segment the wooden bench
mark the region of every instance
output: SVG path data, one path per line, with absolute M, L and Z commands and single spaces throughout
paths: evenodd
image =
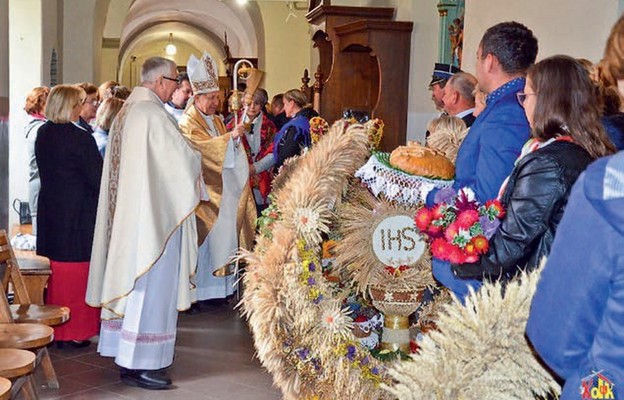
M 44 290 L 47 285 L 48 280 L 51 273 L 49 259 L 45 257 L 38 256 L 35 251 L 13 249 L 16 258 L 18 262 L 20 271 L 30 298 L 31 304 L 44 304 Z M 31 234 L 32 230 L 32 225 L 19 225 L 15 224 L 12 228 L 11 238 L 19 233 L 24 234 Z M 15 304 L 19 304 L 16 300 Z

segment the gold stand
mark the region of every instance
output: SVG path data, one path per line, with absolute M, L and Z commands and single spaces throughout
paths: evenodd
M 409 354 L 410 350 L 409 341 L 409 316 L 392 314 L 386 314 L 384 317 L 384 333 L 382 336 L 381 348 L 384 350 L 394 351 L 401 350 L 401 351 Z M 407 330 L 407 342 L 402 342 L 386 341 L 383 339 L 387 339 L 385 334 L 387 329 L 394 330 L 392 331 L 401 330 Z

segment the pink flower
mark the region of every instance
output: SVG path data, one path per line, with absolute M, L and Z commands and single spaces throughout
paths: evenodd
M 479 213 L 475 210 L 465 210 L 460 213 L 457 218 L 456 222 L 459 227 L 467 230 L 479 221 Z
M 415 223 L 418 229 L 422 232 L 426 232 L 432 219 L 432 216 L 430 212 L 427 208 L 423 207 L 416 214 L 415 219 Z
M 442 231 L 442 227 L 437 225 L 433 225 L 433 224 L 429 226 L 428 233 L 433 236 L 438 236 L 440 235 Z
M 446 260 L 449 250 L 448 250 L 450 245 L 442 238 L 435 238 L 431 244 L 430 249 L 433 256 L 440 259 Z
M 444 215 L 442 211 L 442 204 L 438 204 L 433 207 L 432 207 L 430 211 L 431 211 L 432 219 L 435 220 L 443 219 Z
M 452 245 L 450 245 L 450 249 L 448 257 L 448 261 L 449 261 L 454 264 L 459 264 L 463 263 L 465 259 L 465 255 L 459 247 Z
M 464 260 L 464 263 L 475 263 L 479 260 L 479 256 L 477 255 L 467 255 Z
M 452 222 L 446 229 L 444 235 L 446 240 L 450 243 L 453 241 L 454 237 L 458 235 L 460 227 L 458 223 L 456 222 Z

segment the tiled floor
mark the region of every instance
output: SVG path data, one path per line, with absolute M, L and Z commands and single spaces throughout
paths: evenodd
M 173 381 L 173 389 L 161 391 L 151 391 L 124 385 L 120 382 L 118 370 L 111 358 L 100 357 L 95 350 L 95 344 L 85 349 L 66 348 L 61 350 L 54 347 L 49 347 L 53 362 L 60 383 L 60 389 L 51 389 L 44 386 L 39 387 L 40 399 L 83 399 L 87 400 L 120 399 L 142 399 L 227 400 L 250 399 L 258 400 L 281 399 L 280 391 L 272 387 L 272 379 L 255 358 L 251 335 L 245 322 L 231 304 L 218 305 L 202 306 L 201 312 L 190 315 L 181 314 L 179 320 L 175 362 L 168 372 Z

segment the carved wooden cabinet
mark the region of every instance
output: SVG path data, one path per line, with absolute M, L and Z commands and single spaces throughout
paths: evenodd
M 341 118 L 344 110 L 351 109 L 368 113 L 373 118 L 381 118 L 386 125 L 381 146 L 384 151 L 390 151 L 405 142 L 407 123 L 410 54 L 412 22 L 392 21 L 395 13 L 394 8 L 352 7 L 320 5 L 306 15 L 312 29 L 312 39 L 319 52 L 319 70 L 323 77 L 323 85 L 320 102 L 320 114 L 329 121 Z

